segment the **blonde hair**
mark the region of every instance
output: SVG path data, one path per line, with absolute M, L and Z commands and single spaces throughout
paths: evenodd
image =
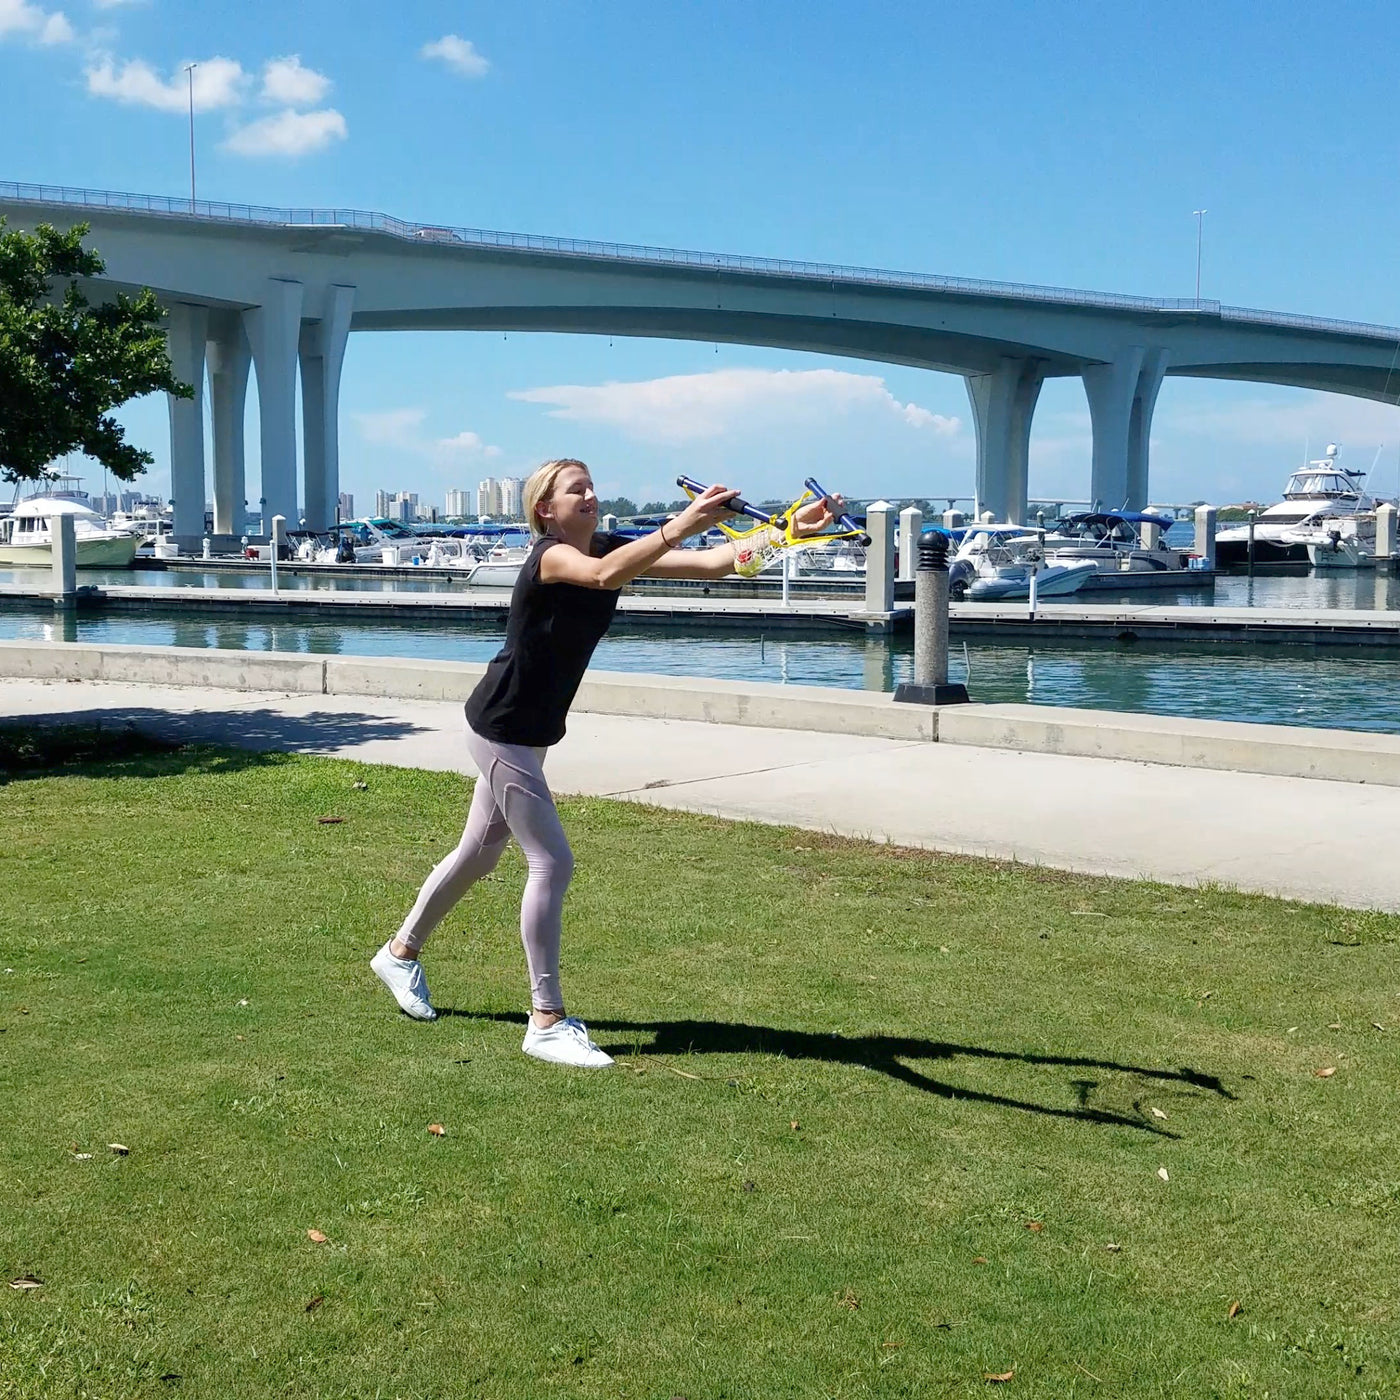
M 532 536 L 542 536 L 545 532 L 537 514 L 537 507 L 552 497 L 559 476 L 564 469 L 574 467 L 589 471 L 588 465 L 577 459 L 565 458 L 546 461 L 527 480 L 523 494 L 523 507 Z

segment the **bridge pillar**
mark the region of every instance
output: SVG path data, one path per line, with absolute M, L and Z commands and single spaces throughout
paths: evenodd
M 1141 509 L 1147 504 L 1150 429 L 1153 411 L 1167 363 L 1166 350 L 1125 347 L 1111 362 L 1086 367 L 1081 373 L 1091 417 L 1093 439 L 1090 498 L 1104 509 Z
M 996 370 L 988 374 L 966 376 L 965 381 L 974 419 L 977 445 L 976 516 L 990 509 L 995 519 L 1024 524 L 1028 495 L 1028 447 L 1034 409 L 1045 376 L 1043 363 L 1033 358 L 1003 358 Z
M 303 290 L 301 282 L 269 278 L 265 302 L 241 313 L 257 377 L 260 412 L 260 431 L 263 531 L 267 530 L 274 514 L 293 520 L 299 519 L 297 496 L 296 388 Z
M 309 529 L 326 529 L 335 522 L 338 497 L 338 404 L 341 369 L 348 337 L 355 287 L 334 285 L 327 289 L 326 304 L 320 321 L 303 324 L 300 337 L 303 437 L 304 513 Z
M 220 318 L 212 318 L 207 348 L 212 418 L 214 504 L 214 533 L 224 535 L 240 535 L 244 531 L 246 495 L 244 421 L 251 351 L 241 318 L 234 312 Z
M 177 302 L 169 308 L 166 337 L 174 377 L 193 386 L 194 398 L 184 399 L 167 394 L 170 434 L 171 498 L 174 502 L 172 534 L 194 540 L 203 534 L 205 493 L 204 420 L 205 345 L 209 313 L 207 307 Z

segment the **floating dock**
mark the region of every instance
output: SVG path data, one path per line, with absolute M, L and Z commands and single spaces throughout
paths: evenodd
M 950 631 L 953 637 L 1011 641 L 1103 641 L 1181 644 L 1269 644 L 1400 649 L 1400 611 L 1261 608 L 1134 604 L 1046 603 L 1032 616 L 1026 603 L 961 603 L 950 606 Z M 509 605 L 510 590 L 491 589 L 426 592 L 355 591 L 324 588 L 261 589 L 112 586 L 79 590 L 78 612 L 237 614 L 245 620 L 269 621 L 317 618 L 360 622 L 459 619 L 502 625 Z M 912 627 L 912 605 L 898 605 L 889 613 L 865 611 L 862 599 L 794 597 L 786 607 L 777 599 L 704 596 L 694 592 L 681 597 L 624 592 L 618 610 L 628 625 L 686 630 L 737 630 L 752 634 L 855 632 L 886 636 Z M 52 605 L 52 592 L 28 585 L 0 584 L 0 606 Z

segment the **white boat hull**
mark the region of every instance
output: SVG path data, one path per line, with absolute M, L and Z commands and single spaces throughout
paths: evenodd
M 1364 544 L 1354 540 L 1343 539 L 1334 544 L 1309 543 L 1306 547 L 1309 561 L 1316 570 L 1361 569 L 1375 567 L 1374 557 Z
M 1041 570 L 1036 579 L 1037 599 L 1064 596 L 1078 591 L 1097 571 L 1091 562 L 1083 562 L 1079 564 L 1051 566 Z M 967 596 L 974 601 L 1030 599 L 1030 574 L 1028 570 L 1019 576 L 1009 573 L 995 578 L 979 577 L 969 585 Z
M 118 536 L 94 539 L 79 536 L 76 540 L 76 568 L 125 568 L 133 565 L 138 541 L 134 536 Z M 20 544 L 0 544 L 0 565 L 12 567 L 52 568 L 52 547 L 48 541 Z

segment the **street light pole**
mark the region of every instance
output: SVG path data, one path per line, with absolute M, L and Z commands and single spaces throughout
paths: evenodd
M 1192 212 L 1198 224 L 1196 271 L 1195 300 L 1198 306 L 1200 301 L 1202 250 L 1203 216 L 1209 211 L 1205 209 L 1199 209 Z
M 194 113 L 193 102 L 193 72 L 198 65 L 192 61 L 185 68 L 188 78 L 188 91 L 190 166 L 190 208 L 192 215 L 195 211 L 196 193 Z

